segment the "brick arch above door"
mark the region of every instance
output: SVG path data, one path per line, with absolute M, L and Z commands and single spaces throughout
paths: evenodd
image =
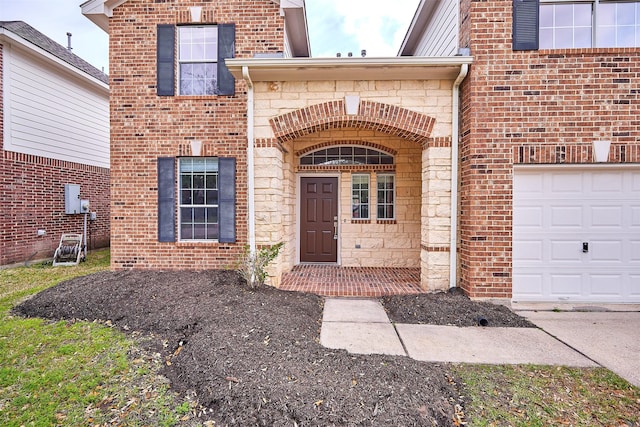
M 435 118 L 402 107 L 371 101 L 360 100 L 357 114 L 347 114 L 344 100 L 336 100 L 310 106 L 277 116 L 270 119 L 270 124 L 277 139 L 281 142 L 287 142 L 314 133 L 329 129 L 342 128 L 356 128 L 377 131 L 398 136 L 404 139 L 426 146 L 430 140 L 430 136 L 435 123 Z

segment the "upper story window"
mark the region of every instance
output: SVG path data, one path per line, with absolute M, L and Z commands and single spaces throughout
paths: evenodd
M 225 59 L 235 57 L 235 24 L 201 25 L 191 25 L 177 26 L 170 24 L 157 25 L 157 95 L 164 96 L 182 95 L 191 96 L 235 95 L 235 79 L 226 66 Z
M 300 165 L 392 165 L 394 162 L 393 156 L 384 152 L 368 148 L 355 146 L 343 146 L 341 147 L 333 147 L 312 152 L 300 158 Z
M 217 26 L 183 26 L 178 28 L 178 55 L 179 91 L 180 95 L 212 95 L 216 94 L 217 77 L 218 35 Z
M 560 3 L 558 4 L 542 4 L 540 7 L 540 48 L 587 48 L 592 46 L 592 11 L 593 5 L 588 3 Z
M 557 49 L 601 47 L 640 47 L 640 1 L 620 0 L 513 0 L 514 9 L 513 50 Z
M 597 23 L 598 21 L 597 34 L 597 45 L 602 46 L 625 47 L 633 47 L 640 46 L 640 2 L 600 2 L 598 5 Z

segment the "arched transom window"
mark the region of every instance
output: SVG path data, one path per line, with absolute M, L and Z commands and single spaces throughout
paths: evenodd
M 341 146 L 326 148 L 311 152 L 300 157 L 300 166 L 306 166 L 355 165 L 390 165 L 394 164 L 394 160 L 393 156 L 382 151 L 360 146 L 353 146 Z

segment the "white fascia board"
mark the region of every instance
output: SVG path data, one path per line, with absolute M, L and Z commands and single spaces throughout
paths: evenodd
M 94 23 L 104 31 L 108 33 L 109 29 L 108 20 L 113 14 L 114 9 L 127 1 L 128 0 L 88 0 L 80 6 L 82 14 Z
M 410 80 L 445 79 L 454 80 L 458 75 L 463 64 L 472 64 L 473 58 L 469 56 L 453 56 L 451 57 L 400 57 L 378 58 L 371 57 L 361 58 L 288 58 L 272 59 L 268 58 L 252 59 L 237 58 L 225 60 L 227 67 L 236 78 L 242 78 L 242 68 L 246 67 L 250 70 L 253 81 L 290 81 L 323 80 Z
M 84 81 L 97 89 L 97 92 L 102 92 L 109 95 L 109 85 L 86 73 L 24 39 L 11 32 L 4 28 L 0 28 L 0 43 L 8 43 L 13 47 L 25 51 L 42 59 L 60 70 L 71 74 L 75 77 Z

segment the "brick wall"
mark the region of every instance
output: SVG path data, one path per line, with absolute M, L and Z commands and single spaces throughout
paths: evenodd
M 19 263 L 52 257 L 57 246 L 62 233 L 83 233 L 83 215 L 66 215 L 64 207 L 64 183 L 81 184 L 81 197 L 91 201 L 91 210 L 97 212 L 97 221 L 88 223 L 87 237 L 89 249 L 104 247 L 109 245 L 109 170 L 107 169 L 12 152 L 4 151 L 4 127 L 3 79 L 2 47 L 0 44 L 0 265 Z M 41 229 L 45 230 L 47 235 L 38 237 L 36 232 Z
M 460 171 L 461 176 L 459 264 L 460 270 L 459 284 L 473 297 L 510 297 L 512 280 L 512 180 L 514 164 L 547 164 L 592 163 L 591 142 L 603 139 L 612 140 L 610 163 L 640 162 L 640 122 L 637 117 L 639 100 L 640 49 L 583 49 L 516 52 L 511 50 L 512 22 L 512 0 L 461 0 L 461 45 L 470 47 L 474 62 L 462 88 Z
M 156 25 L 161 24 L 177 24 L 190 23 L 189 6 L 203 6 L 203 23 L 236 23 L 236 57 L 252 57 L 255 52 L 282 52 L 284 48 L 283 18 L 279 13 L 278 5 L 270 1 L 239 0 L 231 2 L 195 1 L 158 2 L 131 0 L 116 8 L 110 21 L 111 125 L 112 268 L 197 269 L 222 268 L 231 264 L 247 243 L 246 87 L 243 81 L 236 81 L 236 96 L 189 96 L 157 97 L 156 92 Z M 158 243 L 157 238 L 157 158 L 163 156 L 172 157 L 190 153 L 189 144 L 192 139 L 202 141 L 202 155 L 236 157 L 237 185 L 236 222 L 237 244 L 202 243 Z

